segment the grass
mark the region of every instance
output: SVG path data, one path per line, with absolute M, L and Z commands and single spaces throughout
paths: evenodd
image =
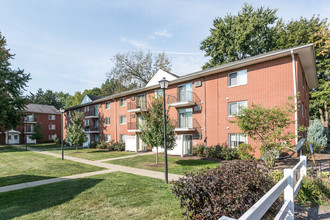
M 64 155 L 80 158 L 91 160 L 99 160 L 113 158 L 131 155 L 135 154 L 123 151 L 111 151 L 99 149 L 89 148 L 79 148 L 77 153 L 75 147 L 71 147 L 65 146 L 64 149 Z M 61 149 L 60 151 L 61 146 L 57 144 L 51 143 L 44 143 L 40 144 L 33 144 L 28 146 L 39 150 L 45 151 L 49 151 L 54 153 L 61 154 Z
M 207 167 L 214 168 L 220 163 L 205 159 L 186 159 L 177 157 L 173 157 L 169 156 L 168 159 L 168 167 L 169 173 L 178 174 L 183 175 L 188 172 L 193 172 Z M 164 155 L 159 153 L 159 165 L 157 166 L 155 162 L 156 155 L 148 155 L 131 158 L 121 159 L 112 161 L 108 161 L 108 163 L 116 164 L 126 166 L 145 169 L 157 171 L 164 171 Z
M 75 162 L 66 160 L 63 161 L 59 158 L 49 156 L 36 153 L 37 152 L 26 151 L 9 146 L 0 146 L 0 186 L 3 186 L 46 179 L 71 175 L 82 173 L 95 171 L 104 169 L 98 167 Z
M 0 219 L 9 219 L 13 218 L 26 219 L 182 219 L 179 200 L 175 199 L 171 191 L 172 185 L 166 185 L 162 180 L 118 172 L 106 174 L 98 175 L 87 178 L 77 179 L 30 188 L 0 194 Z

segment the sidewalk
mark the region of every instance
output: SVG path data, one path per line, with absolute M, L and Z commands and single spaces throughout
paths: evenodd
M 133 157 L 145 155 L 154 154 L 151 152 L 147 153 L 126 156 L 115 158 L 99 160 L 100 161 L 93 161 L 85 159 L 68 156 L 63 157 L 67 160 L 73 161 L 90 165 L 98 166 L 99 167 L 106 168 L 107 170 L 98 171 L 86 173 L 78 174 L 70 176 L 49 179 L 31 182 L 0 187 L 0 192 L 7 192 L 15 190 L 47 184 L 52 183 L 59 182 L 67 180 L 81 178 L 99 174 L 114 172 L 119 171 L 133 174 L 143 176 L 160 179 L 164 179 L 164 173 L 162 172 L 148 170 L 118 165 L 113 164 L 103 163 L 103 161 L 107 161 L 116 159 L 120 159 Z M 32 148 L 28 148 L 29 151 L 34 151 L 34 152 L 50 156 L 53 156 L 61 159 L 61 155 L 45 151 L 40 151 Z M 178 180 L 183 175 L 171 174 L 169 172 L 168 177 L 169 181 L 174 180 Z M 15 145 L 11 145 L 18 148 L 26 149 L 21 146 Z

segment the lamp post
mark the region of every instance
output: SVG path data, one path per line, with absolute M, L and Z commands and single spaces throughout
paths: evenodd
M 61 115 L 61 146 L 62 160 L 64 160 L 64 155 L 63 140 L 63 117 L 64 109 L 62 108 L 60 109 Z
M 165 94 L 165 90 L 168 88 L 169 82 L 164 76 L 163 79 L 159 81 L 160 87 L 163 91 L 163 110 L 164 128 L 164 145 L 165 163 L 165 182 L 167 185 L 168 181 L 168 171 L 167 154 L 167 140 L 166 123 L 166 111 Z

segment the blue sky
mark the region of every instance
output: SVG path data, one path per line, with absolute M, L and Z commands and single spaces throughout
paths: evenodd
M 302 16 L 309 18 L 314 14 L 319 14 L 323 18 L 329 17 L 330 11 L 330 2 L 326 0 L 300 1 L 229 1 L 215 0 L 193 1 L 166 0 L 162 1 L 89 0 L 0 0 L 0 30 L 7 40 L 7 47 L 16 55 L 12 63 L 14 68 L 20 68 L 31 74 L 32 79 L 28 84 L 27 91 L 35 92 L 39 88 L 72 93 L 102 85 L 106 78 L 106 73 L 110 71 L 113 64 L 111 59 L 117 52 L 125 52 L 140 49 L 149 50 L 155 53 L 165 51 L 172 60 L 172 73 L 182 75 L 200 70 L 201 66 L 209 59 L 199 49 L 200 43 L 209 33 L 214 18 L 223 16 L 227 13 L 237 14 L 244 2 L 251 3 L 256 7 L 264 6 L 278 9 L 277 15 L 288 21 Z

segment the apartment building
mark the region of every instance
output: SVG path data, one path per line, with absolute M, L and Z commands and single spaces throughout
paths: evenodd
M 299 93 L 299 100 L 293 100 L 300 103 L 297 107 L 297 112 L 292 117 L 297 123 L 289 128 L 292 132 L 297 134 L 298 125 L 308 126 L 309 120 L 309 89 L 316 88 L 318 84 L 316 72 L 314 48 L 312 44 L 270 52 L 229 63 L 205 70 L 181 76 L 176 75 L 159 70 L 145 87 L 105 97 L 93 99 L 87 95 L 80 105 L 74 106 L 66 109 L 65 123 L 68 123 L 70 114 L 74 111 L 85 111 L 85 130 L 89 138 L 85 146 L 92 141 L 104 140 L 108 141 L 112 140 L 126 142 L 126 151 L 146 151 L 146 146 L 139 137 L 140 128 L 144 123 L 140 113 L 148 110 L 150 97 L 161 95 L 161 91 L 158 82 L 164 77 L 170 81 L 169 87 L 166 91 L 166 105 L 170 116 L 176 125 L 175 131 L 176 137 L 176 147 L 168 153 L 182 156 L 192 154 L 193 146 L 199 143 L 204 143 L 208 145 L 214 145 L 220 143 L 226 143 L 232 147 L 236 147 L 241 143 L 248 143 L 259 146 L 259 143 L 255 143 L 252 139 L 241 133 L 236 125 L 229 123 L 235 113 L 239 111 L 241 106 L 246 107 L 254 103 L 269 107 L 276 105 L 284 105 L 289 97 L 294 97 Z M 300 133 L 300 137 L 306 137 L 306 133 Z
M 36 140 L 31 140 L 31 135 L 36 132 L 36 125 L 40 125 L 40 131 L 43 135 L 43 139 L 37 142 L 43 142 L 52 141 L 56 134 L 58 138 L 61 138 L 61 115 L 59 111 L 53 106 L 48 105 L 32 104 L 28 104 L 24 111 L 25 116 L 22 119 L 20 125 L 16 129 L 6 130 L 4 128 L 0 128 L 0 144 L 17 144 L 32 143 L 36 143 Z

